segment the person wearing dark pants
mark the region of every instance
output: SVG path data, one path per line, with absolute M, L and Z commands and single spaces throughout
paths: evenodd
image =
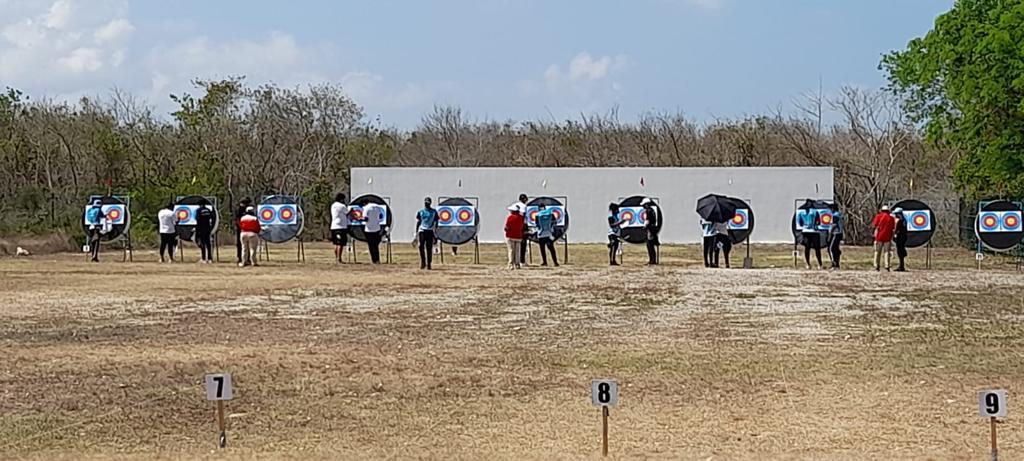
M 524 221 L 523 230 L 524 236 L 529 234 L 529 227 L 526 223 L 527 221 L 527 208 L 528 196 L 525 194 L 520 194 L 518 198 L 518 203 L 514 206 L 518 207 L 520 215 L 524 217 Z M 529 247 L 528 239 L 523 238 L 518 250 L 519 254 L 520 263 L 523 267 L 527 265 L 526 256 L 528 247 Z
M 432 208 L 432 199 L 427 196 L 424 200 L 424 208 L 417 212 L 416 220 L 417 222 L 417 230 L 418 246 L 421 264 L 420 269 L 432 270 L 432 262 L 433 250 L 435 242 L 435 233 L 438 222 L 438 214 L 436 210 Z
M 821 233 L 819 232 L 820 220 L 820 216 L 813 201 L 809 200 L 805 203 L 804 212 L 800 215 L 798 223 L 800 227 L 802 241 L 804 248 L 806 268 L 812 269 L 810 257 L 811 249 L 815 252 L 819 270 L 823 268 L 821 254 Z
M 714 226 L 716 234 L 714 248 L 714 267 L 719 267 L 719 254 L 722 253 L 724 257 L 725 268 L 730 268 L 730 255 L 732 247 L 732 241 L 728 231 L 728 223 L 715 223 Z
M 547 253 L 550 253 L 553 264 L 556 268 L 559 266 L 556 249 L 554 243 L 554 235 L 556 223 L 556 218 L 552 210 L 548 209 L 544 203 L 538 205 L 538 212 L 536 218 L 537 232 L 537 236 L 540 248 L 542 260 L 542 266 L 548 266 L 548 260 Z
M 379 248 L 384 232 L 382 224 L 382 210 L 380 205 L 373 203 L 367 203 L 363 208 L 364 231 L 365 233 L 372 264 L 380 264 L 380 253 Z
M 213 251 L 212 242 L 213 224 L 215 215 L 208 205 L 204 204 L 197 210 L 196 217 L 195 240 L 201 251 L 201 258 L 200 263 L 209 264 L 213 262 Z
M 655 265 L 659 264 L 659 259 L 658 248 L 660 245 L 659 234 L 661 227 L 661 220 L 662 218 L 660 208 L 649 198 L 644 198 L 641 203 L 645 211 L 646 218 L 645 223 L 645 228 L 647 232 L 647 241 L 646 243 L 649 260 L 648 265 Z
M 158 212 L 158 229 L 160 236 L 160 258 L 161 262 L 165 262 L 165 251 L 168 256 L 170 261 L 173 262 L 177 239 L 176 227 L 177 219 L 173 209 L 174 205 L 171 202 Z
M 714 227 L 714 223 L 702 220 L 701 224 L 703 241 L 703 252 L 704 264 L 706 268 L 713 268 L 716 264 L 714 257 L 716 242 L 716 233 Z
M 834 270 L 839 270 L 841 265 L 841 257 L 842 253 L 841 246 L 843 240 L 845 229 L 844 217 L 837 204 L 833 203 L 830 206 L 833 217 L 832 226 L 829 232 L 828 250 L 831 261 L 831 268 Z
M 243 263 L 242 252 L 241 230 L 238 226 L 241 219 L 246 213 L 246 209 L 250 207 L 252 202 L 249 198 L 246 197 L 241 200 L 238 207 L 235 210 L 233 223 L 234 223 L 236 251 L 237 257 L 237 263 Z
M 619 249 L 621 245 L 621 227 L 626 221 L 620 218 L 620 209 L 618 205 L 614 203 L 609 203 L 609 214 L 607 219 L 609 227 L 608 238 L 609 258 L 610 266 L 618 266 L 617 258 Z
M 908 230 L 905 216 L 901 208 L 895 208 L 893 213 L 896 223 L 893 242 L 896 248 L 896 253 L 899 260 L 899 264 L 895 271 L 902 272 L 906 272 L 905 260 L 908 254 L 907 248 Z
M 100 199 L 95 199 L 86 214 L 88 225 L 88 239 L 90 254 L 90 260 L 93 262 L 99 262 L 98 257 L 100 249 L 101 239 L 103 231 L 105 216 L 102 210 L 102 205 Z

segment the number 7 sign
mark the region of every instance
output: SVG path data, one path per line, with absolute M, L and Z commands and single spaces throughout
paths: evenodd
M 217 374 L 209 374 L 205 375 L 205 383 L 207 400 L 214 401 L 225 401 L 233 399 L 233 392 L 231 375 L 227 373 L 219 373 Z

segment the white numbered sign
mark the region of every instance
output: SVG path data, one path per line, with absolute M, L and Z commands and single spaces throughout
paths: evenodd
M 232 400 L 233 394 L 231 375 L 227 373 L 220 373 L 216 374 L 209 374 L 205 375 L 205 383 L 207 399 L 213 401 Z
M 979 393 L 979 415 L 983 417 L 994 417 L 1005 418 L 1007 414 L 1008 394 L 1008 390 L 987 390 Z
M 612 407 L 617 406 L 619 394 L 619 386 L 616 380 L 605 379 L 594 379 L 591 384 L 591 389 L 592 405 L 599 407 Z

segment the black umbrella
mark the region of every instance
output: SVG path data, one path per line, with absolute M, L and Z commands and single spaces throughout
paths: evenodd
M 716 194 L 710 194 L 701 198 L 697 202 L 696 212 L 706 221 L 714 223 L 724 223 L 728 222 L 734 218 L 736 213 L 737 208 L 743 207 L 742 202 L 736 199 Z

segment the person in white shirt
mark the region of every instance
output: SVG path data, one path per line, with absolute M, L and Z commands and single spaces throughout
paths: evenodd
M 335 195 L 335 200 L 331 207 L 331 223 L 330 227 L 331 235 L 331 239 L 335 247 L 334 252 L 338 263 L 343 262 L 344 249 L 348 242 L 349 209 L 346 203 L 346 195 L 339 193 Z
M 160 237 L 160 261 L 165 263 L 165 250 L 168 255 L 171 262 L 174 262 L 174 254 L 177 242 L 177 238 L 176 225 L 178 220 L 174 210 L 174 203 L 168 203 L 165 208 L 161 209 L 158 213 L 158 230 Z
M 379 246 L 381 242 L 383 233 L 381 220 L 382 208 L 380 205 L 373 203 L 367 203 L 363 208 L 364 231 L 366 238 L 372 263 L 375 264 L 380 264 L 380 257 Z

